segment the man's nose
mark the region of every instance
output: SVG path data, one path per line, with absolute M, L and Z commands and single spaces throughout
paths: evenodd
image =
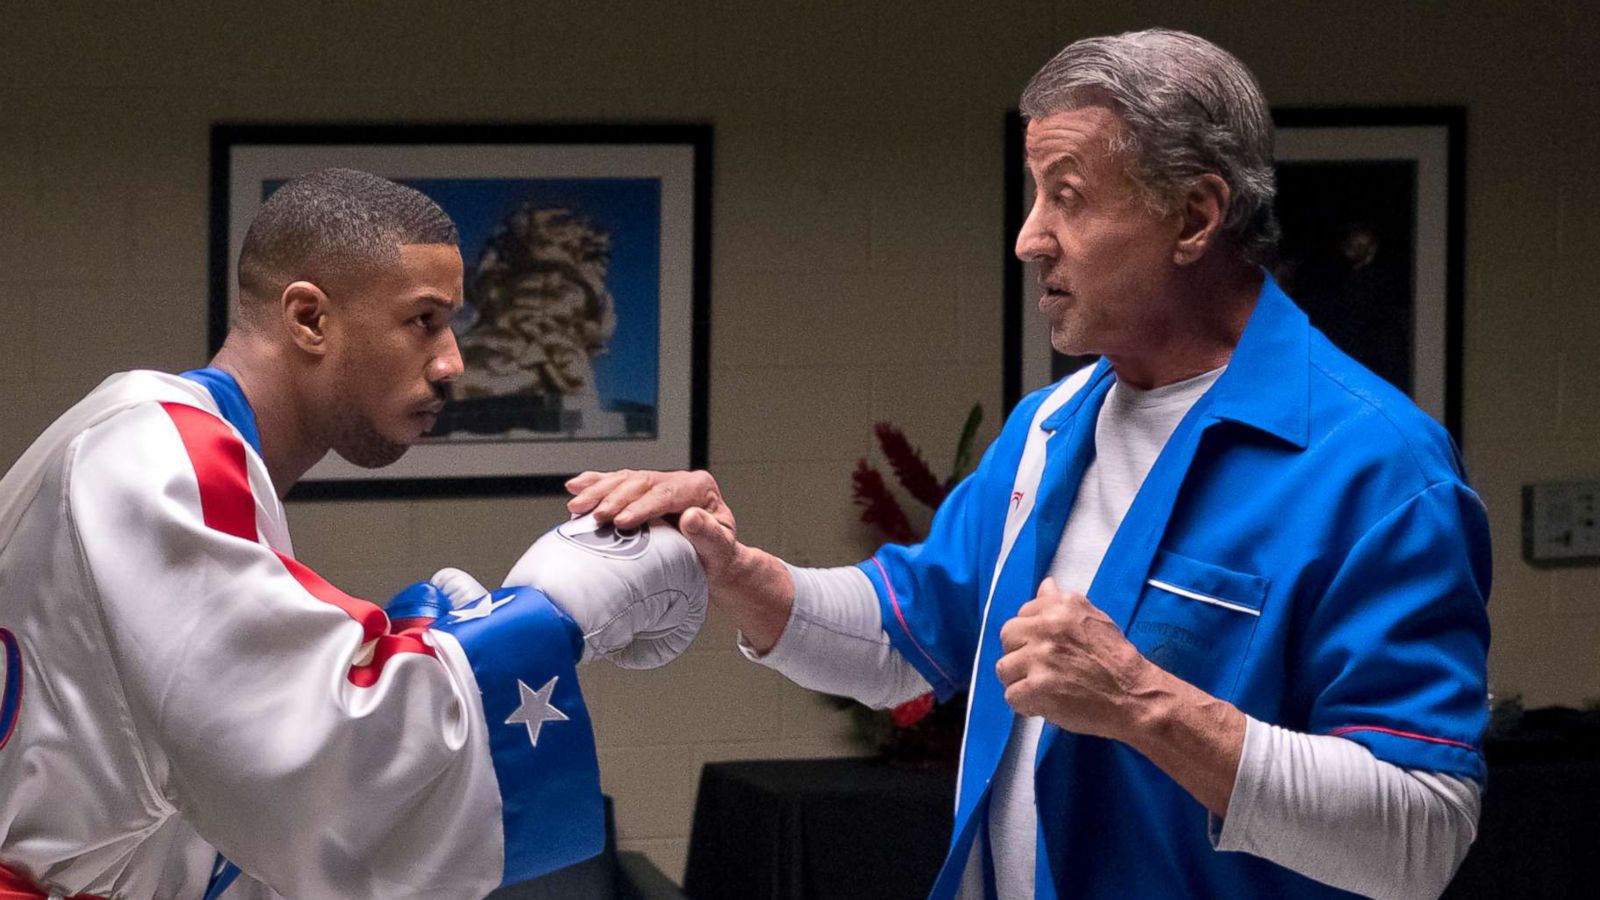
M 1021 227 L 1017 236 L 1014 252 L 1019 259 L 1026 262 L 1052 258 L 1058 255 L 1057 245 L 1043 225 L 1043 217 L 1040 204 L 1035 203 Z
M 459 377 L 464 372 L 464 363 L 454 332 L 447 328 L 442 331 L 443 350 L 431 360 L 428 376 L 429 380 L 436 383 L 448 383 Z

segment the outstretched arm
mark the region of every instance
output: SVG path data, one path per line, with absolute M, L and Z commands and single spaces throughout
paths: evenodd
M 926 692 L 929 684 L 894 649 L 883 629 L 877 598 L 870 581 L 857 569 L 806 569 L 791 567 L 775 556 L 737 541 L 735 517 L 709 473 L 628 471 L 612 473 L 587 472 L 569 481 L 568 488 L 575 495 L 567 506 L 574 515 L 593 513 L 597 519 L 614 521 L 619 527 L 634 527 L 659 517 L 677 515 L 679 529 L 693 544 L 705 570 L 712 601 L 732 617 L 741 634 L 741 649 L 753 660 L 778 671 L 806 688 L 855 698 L 873 707 L 891 706 Z
M 585 472 L 568 481 L 567 488 L 574 495 L 567 507 L 574 516 L 592 513 L 599 522 L 614 522 L 618 527 L 633 528 L 660 517 L 677 516 L 679 530 L 693 545 L 705 570 L 710 601 L 731 616 L 746 641 L 757 653 L 765 653 L 777 643 L 789 621 L 795 586 L 782 559 L 738 541 L 736 520 L 713 477 L 705 471 L 669 472 L 625 470 L 611 473 Z

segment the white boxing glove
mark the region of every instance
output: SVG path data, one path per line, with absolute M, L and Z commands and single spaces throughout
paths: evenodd
M 689 646 L 705 619 L 708 601 L 706 578 L 691 543 L 672 526 L 655 522 L 644 528 L 618 530 L 611 525 L 599 526 L 590 514 L 557 526 L 535 542 L 513 567 L 504 582 L 505 587 L 530 586 L 543 592 L 577 622 L 585 640 L 584 661 L 600 655 L 627 669 L 647 669 L 667 664 Z
M 457 568 L 449 567 L 437 571 L 428 581 L 442 591 L 449 599 L 453 608 L 459 609 L 489 593 L 473 576 Z

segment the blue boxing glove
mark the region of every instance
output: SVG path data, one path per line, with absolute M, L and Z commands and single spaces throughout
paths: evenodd
M 436 573 L 427 581 L 414 583 L 395 595 L 385 607 L 395 632 L 410 627 L 426 627 L 446 614 L 479 600 L 489 592 L 476 579 L 459 569 L 445 568 Z

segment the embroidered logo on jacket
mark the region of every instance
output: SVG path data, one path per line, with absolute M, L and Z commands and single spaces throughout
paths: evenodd
M 0 749 L 4 749 L 11 737 L 20 714 L 23 684 L 23 672 L 20 645 L 14 633 L 0 626 Z

